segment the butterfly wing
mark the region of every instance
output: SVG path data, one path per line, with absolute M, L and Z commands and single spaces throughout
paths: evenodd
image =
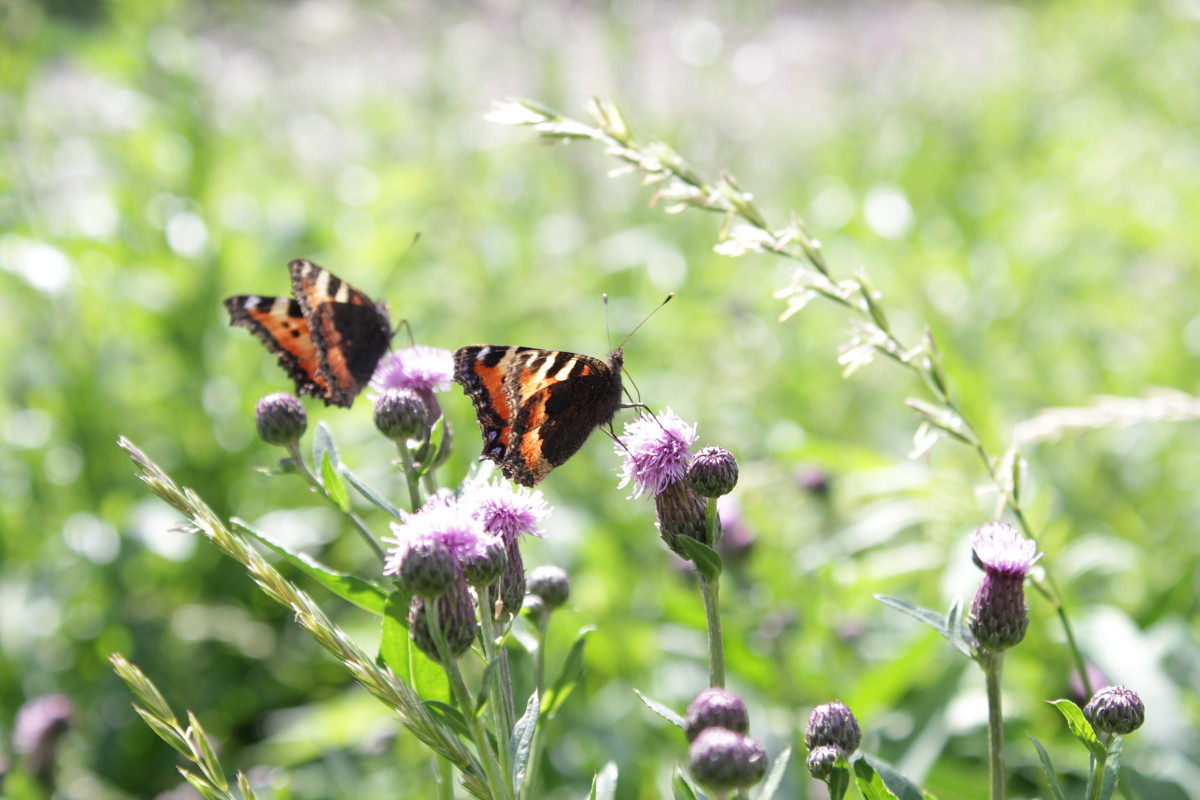
M 317 359 L 317 377 L 328 389 L 323 398 L 327 405 L 351 406 L 356 396 L 370 380 L 379 361 L 389 348 L 392 332 L 386 306 L 382 303 L 376 304 L 366 294 L 319 266 L 302 258 L 289 263 L 294 296 L 309 327 Z
M 328 383 L 319 371 L 319 358 L 308 323 L 298 302 L 292 298 L 244 295 L 227 298 L 224 303 L 230 315 L 231 324 L 246 327 L 260 339 L 271 353 L 277 356 L 280 365 L 295 383 L 297 392 L 323 398 L 327 395 Z

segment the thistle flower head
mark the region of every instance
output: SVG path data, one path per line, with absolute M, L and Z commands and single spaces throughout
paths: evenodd
M 861 742 L 861 732 L 858 722 L 849 708 L 839 701 L 834 701 L 817 706 L 811 713 L 807 723 L 805 734 L 805 743 L 810 751 L 824 745 L 836 746 L 844 753 L 848 755 L 854 752 Z
M 1033 541 L 1026 539 L 1012 526 L 1002 522 L 991 522 L 980 527 L 972 535 L 971 541 L 974 560 L 985 570 L 985 576 L 972 604 L 969 620 L 970 629 L 982 648 L 998 652 L 1014 646 L 1023 640 L 1028 626 L 1028 615 L 1024 600 L 1023 582 L 1032 565 L 1040 556 Z
M 701 449 L 691 461 L 686 470 L 687 477 L 694 491 L 702 497 L 713 498 L 726 495 L 736 486 L 739 470 L 736 458 L 728 451 L 723 448 L 710 446 Z
M 1095 729 L 1103 733 L 1126 735 L 1141 727 L 1145 718 L 1145 710 L 1144 705 L 1137 693 L 1122 686 L 1108 686 L 1096 692 L 1083 710 L 1085 716 Z
M 648 492 L 655 495 L 668 485 L 683 479 L 692 456 L 689 448 L 697 439 L 695 425 L 689 426 L 669 409 L 655 417 L 643 417 L 626 424 L 623 435 L 616 446 L 616 453 L 624 458 L 619 489 L 632 482 L 635 486 L 630 497 L 638 497 Z
M 507 482 L 497 479 L 491 482 L 481 481 L 472 482 L 465 487 L 459 504 L 466 512 L 479 521 L 487 532 L 508 541 L 515 541 L 521 535 L 541 536 L 539 525 L 549 515 L 549 508 L 540 490 L 532 490 L 526 487 L 514 487 Z
M 688 706 L 684 729 L 689 741 L 694 741 L 703 730 L 710 728 L 723 728 L 740 733 L 747 733 L 749 725 L 748 714 L 742 699 L 735 693 L 726 689 L 714 687 L 702 690 Z
M 415 596 L 410 605 L 408 618 L 410 635 L 413 642 L 423 653 L 436 662 L 442 663 L 430 626 L 429 612 L 432 605 L 437 611 L 439 624 L 452 659 L 457 659 L 467 652 L 474 640 L 478 626 L 474 601 L 464 580 L 458 580 L 453 583 L 449 590 L 435 600 Z
M 530 595 L 537 595 L 542 599 L 545 609 L 552 610 L 559 608 L 568 600 L 570 591 L 570 583 L 568 573 L 560 567 L 549 565 L 537 566 L 528 574 L 526 592 Z
M 507 549 L 503 540 L 499 537 L 490 537 L 479 556 L 470 557 L 463 563 L 464 573 L 469 584 L 478 588 L 490 585 L 500 578 L 507 566 Z
M 384 567 L 384 574 L 401 574 L 404 562 L 413 551 L 419 553 L 444 552 L 452 560 L 456 574 L 461 574 L 462 565 L 465 561 L 479 557 L 484 554 L 489 537 L 479 520 L 466 511 L 457 503 L 448 502 L 429 505 L 415 513 L 403 513 L 401 523 L 391 523 L 395 537 L 384 537 L 384 541 L 395 545 L 390 551 Z
M 389 388 L 375 398 L 374 421 L 378 430 L 393 441 L 422 438 L 426 431 L 428 411 L 424 401 L 417 392 L 411 389 Z
M 806 761 L 807 768 L 812 777 L 819 780 L 827 780 L 833 772 L 838 755 L 843 755 L 842 750 L 834 745 L 819 745 L 810 751 Z
M 971 538 L 971 545 L 975 561 L 989 574 L 1000 574 L 1017 576 L 1024 578 L 1041 555 L 1037 551 L 1035 542 L 1023 537 L 1017 529 L 1008 523 L 1000 522 L 989 522 L 974 531 Z
M 389 352 L 380 361 L 370 382 L 371 388 L 381 394 L 388 389 L 408 389 L 421 391 L 444 390 L 448 388 L 453 375 L 453 357 L 450 351 L 422 345 L 414 346 Z
M 265 396 L 258 401 L 255 410 L 255 422 L 260 438 L 268 444 L 286 446 L 296 443 L 306 430 L 307 422 L 306 412 L 299 399 L 288 393 L 281 392 Z
M 724 791 L 752 786 L 766 774 L 767 760 L 765 749 L 760 742 L 742 733 L 713 726 L 702 731 L 691 744 L 688 759 L 689 771 L 697 781 L 716 791 Z

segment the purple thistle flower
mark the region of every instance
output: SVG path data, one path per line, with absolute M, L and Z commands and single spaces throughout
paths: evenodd
M 1023 537 L 1018 530 L 1008 523 L 1000 522 L 989 522 L 974 531 L 971 538 L 971 546 L 976 563 L 989 574 L 994 574 L 1025 577 L 1035 562 L 1041 558 L 1041 554 L 1036 552 L 1036 543 Z
M 639 497 L 646 493 L 657 495 L 667 486 L 683 479 L 692 456 L 689 448 L 698 438 L 695 425 L 689 426 L 669 409 L 656 417 L 643 417 L 626 424 L 623 435 L 616 446 L 616 453 L 624 458 L 619 488 L 623 488 L 631 482 L 635 485 L 630 498 Z
M 478 519 L 457 503 L 440 503 L 425 508 L 415 513 L 403 513 L 403 522 L 391 524 L 395 537 L 384 537 L 384 541 L 395 545 L 390 552 L 384 566 L 384 574 L 399 574 L 404 560 L 413 548 L 438 548 L 446 550 L 458 563 L 484 555 L 489 536 Z
M 449 350 L 422 345 L 417 345 L 388 353 L 380 361 L 370 382 L 371 388 L 380 394 L 389 389 L 409 389 L 421 392 L 434 390 L 443 391 L 448 388 L 453 375 L 453 356 Z
M 546 519 L 550 510 L 540 490 L 532 490 L 526 487 L 513 487 L 507 482 L 497 479 L 493 481 L 475 481 L 465 486 L 459 504 L 464 511 L 480 522 L 487 533 L 501 538 L 507 543 L 516 541 L 520 535 L 542 536 L 539 527 L 541 522 Z
M 980 527 L 972 535 L 971 541 L 974 560 L 985 570 L 985 577 L 974 599 L 969 617 L 970 628 L 982 649 L 999 652 L 1022 642 L 1028 626 L 1028 616 L 1023 594 L 1023 582 L 1032 566 L 1041 556 L 1036 551 L 1036 543 L 1023 537 L 1013 526 L 1002 522 L 991 522 Z

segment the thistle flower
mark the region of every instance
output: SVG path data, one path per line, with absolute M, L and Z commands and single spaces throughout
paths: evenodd
M 488 586 L 492 584 L 501 577 L 507 564 L 507 549 L 503 540 L 498 537 L 491 537 L 485 545 L 481 553 L 464 561 L 463 566 L 465 576 L 469 584 L 477 588 Z
M 705 447 L 698 452 L 687 467 L 686 474 L 692 489 L 701 497 L 714 498 L 726 495 L 736 486 L 739 471 L 736 459 L 729 451 L 719 447 Z
M 819 745 L 811 750 L 807 758 L 806 763 L 809 772 L 812 777 L 822 781 L 827 780 L 832 773 L 838 756 L 843 754 L 842 750 L 834 745 Z
M 736 693 L 723 688 L 712 687 L 704 690 L 689 704 L 685 720 L 684 731 L 689 741 L 694 741 L 703 730 L 710 728 L 722 728 L 745 734 L 749 726 L 748 714 L 744 703 Z
M 442 595 L 433 600 L 415 596 L 410 605 L 408 618 L 410 635 L 415 646 L 435 662 L 442 663 L 429 624 L 429 603 L 436 603 L 440 626 L 451 658 L 457 659 L 467 652 L 475 639 L 478 626 L 475 605 L 465 581 L 460 578 L 452 583 L 449 589 Z
M 688 558 L 686 552 L 681 549 L 678 543 L 679 538 L 684 537 L 692 538 L 711 546 L 712 542 L 708 540 L 708 531 L 706 517 L 706 501 L 694 492 L 687 480 L 678 480 L 667 485 L 655 497 L 656 522 L 663 540 L 672 551 L 683 558 Z
M 616 453 L 624 458 L 619 489 L 632 482 L 634 487 L 631 497 L 639 497 L 648 492 L 656 496 L 668 485 L 683 480 L 692 455 L 689 448 L 697 439 L 695 426 L 689 426 L 669 409 L 655 417 L 639 418 L 625 425 L 624 434 L 616 446 Z
M 375 398 L 374 421 L 377 428 L 387 438 L 394 441 L 424 438 L 428 429 L 428 413 L 424 401 L 414 390 L 390 388 Z
M 1023 582 L 1031 567 L 1041 556 L 1036 551 L 1036 543 L 1023 537 L 1013 526 L 1002 522 L 991 522 L 980 527 L 972 535 L 971 541 L 974 561 L 984 569 L 985 576 L 972 604 L 969 620 L 971 630 L 981 647 L 995 651 L 1001 651 L 1017 644 L 1023 639 L 1028 625 L 1027 611 L 1024 600 Z
M 559 608 L 567 601 L 570 591 L 570 583 L 568 573 L 562 568 L 551 565 L 545 565 L 534 568 L 527 577 L 527 594 L 539 596 L 542 600 L 546 610 L 553 610 Z
M 370 388 L 381 394 L 390 389 L 408 389 L 414 391 L 425 403 L 427 414 L 427 424 L 432 425 L 442 414 L 440 407 L 433 392 L 446 390 L 450 384 L 454 371 L 453 357 L 449 350 L 420 345 L 406 348 L 390 352 L 381 359 L 370 382 Z
M 1125 735 L 1134 731 L 1142 726 L 1145 716 L 1144 704 L 1136 692 L 1121 686 L 1108 686 L 1096 692 L 1083 710 L 1085 716 L 1097 731 L 1103 733 Z
M 491 537 L 487 534 L 479 520 L 452 501 L 427 506 L 417 513 L 404 513 L 402 523 L 391 523 L 395 537 L 385 537 L 383 541 L 396 545 L 390 551 L 384 567 L 384 574 L 399 575 L 405 590 L 424 597 L 436 597 L 449 589 L 454 582 L 462 580 L 464 563 L 484 556 Z
M 504 613 L 512 615 L 520 611 L 526 594 L 526 583 L 523 559 L 519 547 L 519 540 L 524 535 L 541 536 L 540 523 L 549 515 L 549 508 L 539 490 L 513 486 L 499 479 L 490 482 L 478 481 L 467 485 L 458 503 L 478 521 L 489 534 L 499 537 L 505 546 L 506 565 L 499 579 L 489 592 L 489 597 L 496 592 L 501 602 Z
M 702 731 L 690 745 L 688 762 L 689 770 L 696 780 L 715 791 L 725 791 L 752 786 L 766 774 L 767 760 L 765 749 L 760 742 L 742 733 L 713 726 Z
M 834 701 L 817 706 L 811 713 L 807 723 L 805 735 L 805 745 L 811 751 L 821 746 L 835 746 L 847 755 L 853 753 L 861 742 L 861 733 L 857 720 L 849 708 L 839 701 Z
M 282 446 L 288 446 L 296 443 L 306 430 L 307 422 L 306 412 L 299 399 L 288 393 L 281 392 L 265 396 L 258 401 L 255 410 L 255 421 L 259 436 L 265 443 Z

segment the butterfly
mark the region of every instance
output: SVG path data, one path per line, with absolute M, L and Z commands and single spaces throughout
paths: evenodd
M 523 486 L 534 487 L 555 468 L 576 454 L 595 428 L 610 424 L 617 410 L 628 406 L 622 403 L 622 381 L 623 351 L 619 347 L 604 361 L 590 356 L 561 351 L 503 345 L 475 345 L 459 348 L 454 355 L 454 379 L 473 401 L 483 440 L 482 456 L 497 463 L 505 477 Z
M 379 361 L 389 348 L 392 332 L 386 304 L 373 302 L 366 294 L 316 264 L 303 259 L 296 259 L 289 263 L 293 298 L 243 295 L 226 298 L 224 303 L 230 315 L 231 324 L 249 328 L 278 359 L 281 366 L 295 382 L 297 392 L 322 399 L 326 405 L 349 407 L 371 378 Z

